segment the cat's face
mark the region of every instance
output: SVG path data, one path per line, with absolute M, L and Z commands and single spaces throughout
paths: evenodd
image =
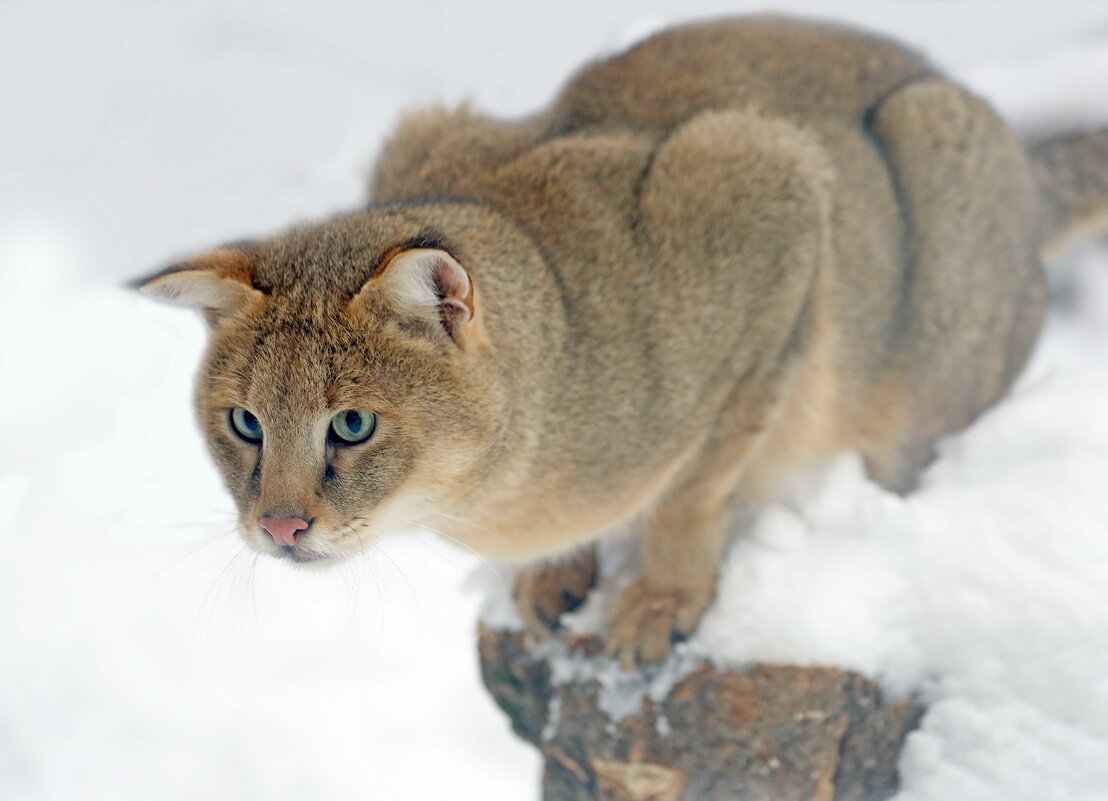
M 328 245 L 325 229 L 298 231 L 294 240 L 221 249 L 173 267 L 140 285 L 146 294 L 200 308 L 211 326 L 211 342 L 196 385 L 198 415 L 211 452 L 238 507 L 240 529 L 247 543 L 259 551 L 303 563 L 318 563 L 357 553 L 379 536 L 426 522 L 462 491 L 495 433 L 479 353 L 485 348 L 474 288 L 467 273 L 446 249 L 380 236 L 364 247 Z

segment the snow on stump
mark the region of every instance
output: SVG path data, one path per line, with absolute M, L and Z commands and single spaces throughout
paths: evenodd
M 601 661 L 602 641 L 596 637 L 573 637 L 553 643 L 539 643 L 527 632 L 495 629 L 483 623 L 478 634 L 483 683 L 509 717 L 515 732 L 538 747 L 545 760 L 543 801 L 876 801 L 894 795 L 898 785 L 896 766 L 903 742 L 922 717 L 923 707 L 911 701 L 886 702 L 876 684 L 858 673 L 827 667 L 800 667 L 758 664 L 739 670 L 717 670 L 704 663 L 681 672 L 663 697 L 644 692 L 636 708 L 615 720 L 605 709 L 602 679 L 585 675 L 575 680 L 555 680 L 552 656 L 568 654 Z

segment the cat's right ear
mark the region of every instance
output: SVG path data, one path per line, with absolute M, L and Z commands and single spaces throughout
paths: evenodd
M 398 315 L 425 323 L 428 328 L 439 328 L 464 350 L 487 345 L 476 289 L 468 273 L 450 253 L 438 248 L 408 248 L 392 255 L 366 283 L 350 302 L 355 307 L 369 303 L 371 298 L 380 299 Z
M 130 286 L 147 296 L 163 302 L 197 309 L 212 328 L 216 327 L 221 321 L 234 314 L 262 294 L 253 284 L 253 277 L 258 262 L 257 255 L 247 246 L 229 246 L 216 249 L 175 264 L 150 276 L 131 282 Z

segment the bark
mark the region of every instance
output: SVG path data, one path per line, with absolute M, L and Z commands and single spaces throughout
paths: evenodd
M 487 688 L 510 719 L 515 732 L 541 749 L 545 762 L 543 801 L 878 801 L 894 794 L 898 785 L 896 767 L 903 742 L 922 717 L 923 708 L 914 701 L 887 701 L 874 682 L 857 673 L 833 668 L 756 664 L 740 670 L 717 670 L 704 665 L 677 683 L 658 704 L 644 697 L 640 711 L 613 723 L 599 707 L 600 684 L 594 680 L 554 685 L 550 665 L 528 634 L 481 627 L 479 641 L 482 675 Z M 593 639 L 574 642 L 572 648 L 595 652 L 600 642 Z

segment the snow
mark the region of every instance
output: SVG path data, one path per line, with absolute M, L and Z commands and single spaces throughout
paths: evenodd
M 226 799 L 536 799 L 539 758 L 517 740 L 478 684 L 473 629 L 481 597 L 462 588 L 477 561 L 445 543 L 414 535 L 385 543 L 363 561 L 326 573 L 304 573 L 246 555 L 233 534 L 233 512 L 191 420 L 191 377 L 204 341 L 199 321 L 134 297 L 119 284 L 189 251 L 355 205 L 374 150 L 402 107 L 440 97 L 514 115 L 537 107 L 584 58 L 619 47 L 670 21 L 759 8 L 760 4 L 719 0 L 440 4 L 268 3 L 9 0 L 0 7 L 0 93 L 6 109 L 0 151 L 0 539 L 6 547 L 0 582 L 0 798 L 15 801 Z M 849 456 L 808 477 L 804 489 L 763 515 L 734 546 L 717 605 L 680 658 L 733 664 L 764 658 L 851 665 L 877 676 L 892 692 L 924 694 L 930 711 L 904 753 L 902 801 L 1104 799 L 1108 786 L 1108 526 L 1108 252 L 1084 250 L 1058 269 L 1058 304 L 1035 362 L 1014 396 L 946 446 L 919 493 L 901 500 L 867 482 Z M 1025 129 L 1108 120 L 1108 14 L 1100 2 L 1038 4 L 866 2 L 847 0 L 833 13 L 913 41 L 988 97 Z M 600 626 L 612 593 L 591 600 L 576 626 Z M 606 557 L 616 586 L 634 561 L 613 546 Z M 776 5 L 827 16 L 829 7 L 811 0 Z M 654 684 L 635 692 L 661 692 L 679 659 Z M 613 705 L 630 693 L 612 673 Z

